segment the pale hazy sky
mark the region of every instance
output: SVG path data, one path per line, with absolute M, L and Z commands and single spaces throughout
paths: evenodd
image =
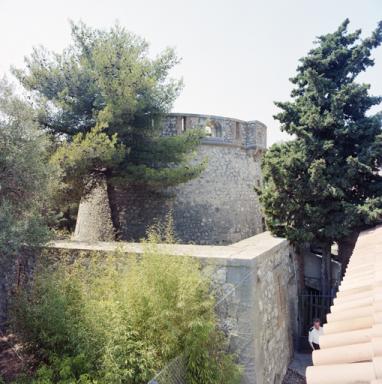
M 184 78 L 185 88 L 174 106 L 174 111 L 181 112 L 215 114 L 247 120 L 258 119 L 268 126 L 268 142 L 272 143 L 286 138 L 278 129 L 278 122 L 271 117 L 278 111 L 272 102 L 288 100 L 291 86 L 287 79 L 294 74 L 298 59 L 310 49 L 316 36 L 333 31 L 347 17 L 351 19 L 350 30 L 361 28 L 367 36 L 382 17 L 382 0 L 166 0 L 0 0 L 0 75 L 8 73 L 10 65 L 23 66 L 23 56 L 30 54 L 32 46 L 43 45 L 52 50 L 61 51 L 70 41 L 70 30 L 68 20 L 83 21 L 92 26 L 106 28 L 118 20 L 121 25 L 147 39 L 151 43 L 153 55 L 167 46 L 175 47 L 182 61 L 173 74 Z M 359 79 L 371 83 L 373 94 L 382 94 L 382 48 L 374 52 L 377 64 Z

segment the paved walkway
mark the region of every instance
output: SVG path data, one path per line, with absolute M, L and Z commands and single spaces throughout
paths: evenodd
M 312 364 L 311 353 L 295 353 L 293 361 L 292 361 L 284 378 L 282 384 L 306 384 L 305 372 L 307 367 Z
M 305 377 L 306 368 L 311 365 L 312 365 L 312 357 L 311 353 L 295 353 L 294 358 L 292 362 L 289 367 L 291 369 L 297 372 L 301 375 Z

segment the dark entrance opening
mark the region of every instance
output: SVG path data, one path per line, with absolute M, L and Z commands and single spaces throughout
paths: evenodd
M 297 349 L 301 352 L 310 351 L 311 349 L 308 342 L 308 335 L 313 319 L 318 318 L 320 319 L 322 324 L 326 322 L 326 316 L 333 302 L 334 295 L 321 295 L 318 290 L 311 288 L 305 288 L 304 293 L 299 296 L 299 328 L 297 344 Z

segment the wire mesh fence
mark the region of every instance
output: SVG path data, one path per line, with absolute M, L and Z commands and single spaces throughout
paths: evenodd
M 186 364 L 184 356 L 178 356 L 172 360 L 152 379 L 147 384 L 186 384 Z M 213 289 L 216 300 L 217 300 L 214 307 L 220 321 L 228 316 L 227 309 L 223 307 L 226 302 L 231 300 L 233 296 L 235 296 L 243 284 L 250 279 L 254 271 L 250 270 L 235 284 L 227 284 L 226 289 L 222 290 L 217 290 Z M 241 338 L 247 340 L 253 337 L 253 333 L 237 333 L 235 338 L 239 339 Z M 229 333 L 229 330 L 224 324 L 220 324 L 220 328 L 224 333 Z M 212 276 L 209 277 L 213 280 Z M 240 305 L 244 305 L 241 302 Z
M 161 371 L 151 380 L 150 380 L 148 384 L 186 384 L 186 373 L 185 360 L 183 356 L 179 356 L 175 358 Z

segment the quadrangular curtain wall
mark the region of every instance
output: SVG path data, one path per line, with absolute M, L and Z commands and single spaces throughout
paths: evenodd
M 382 384 L 382 225 L 375 228 L 361 233 L 356 245 L 337 295 L 327 317 L 327 322 L 324 326 L 324 335 L 320 337 L 320 349 L 313 352 L 313 366 L 307 368 L 307 384 Z

